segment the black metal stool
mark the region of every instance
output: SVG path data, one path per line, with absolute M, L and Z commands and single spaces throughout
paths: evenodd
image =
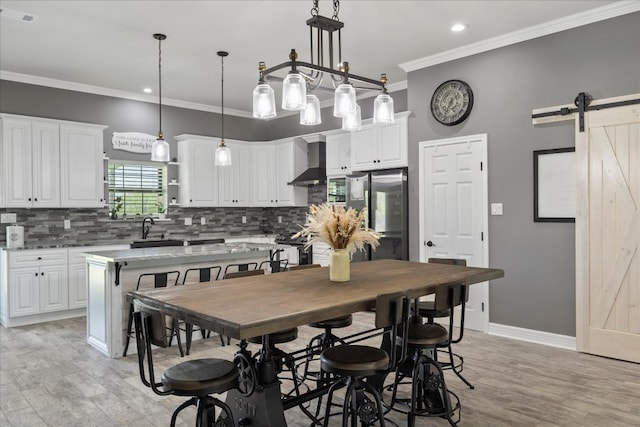
M 222 270 L 222 266 L 211 266 L 209 267 L 191 268 L 186 270 L 184 273 L 182 285 L 189 284 L 194 284 L 208 282 L 218 280 Z M 185 325 L 186 347 L 186 354 L 189 355 L 192 342 L 192 337 L 194 329 L 193 324 L 186 322 Z M 200 331 L 203 339 L 210 337 L 211 331 L 207 331 L 203 328 L 199 328 Z M 187 279 L 189 276 L 193 277 L 196 271 L 198 275 L 197 280 L 187 284 Z M 224 337 L 219 334 L 222 345 L 225 345 Z M 220 239 L 223 244 L 225 239 Z
M 136 290 L 140 290 L 143 277 L 153 277 L 153 283 L 154 289 L 167 287 L 169 280 L 169 276 L 175 274 L 176 276 L 173 282 L 174 286 L 178 284 L 180 273 L 179 271 L 167 271 L 169 272 L 146 273 L 139 275 L 136 287 Z M 127 333 L 124 348 L 123 357 L 125 357 L 130 343 L 130 339 L 134 332 L 133 329 L 134 308 L 133 304 L 129 304 L 129 309 L 127 325 Z M 178 323 L 177 319 L 172 318 L 171 325 L 171 331 L 170 335 L 169 346 L 171 345 L 172 337 L 175 335 L 177 339 L 180 353 L 182 357 L 184 356 Z

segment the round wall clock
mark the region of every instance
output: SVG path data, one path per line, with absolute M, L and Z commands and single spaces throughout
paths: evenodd
M 463 81 L 459 80 L 448 80 L 440 85 L 434 92 L 431 101 L 431 111 L 434 118 L 440 123 L 447 126 L 452 126 L 463 122 L 469 115 L 473 106 L 473 93 L 469 85 Z

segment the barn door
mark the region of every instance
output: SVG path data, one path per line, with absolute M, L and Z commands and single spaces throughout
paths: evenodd
M 578 172 L 576 231 L 576 281 L 577 347 L 579 351 L 640 363 L 640 105 L 624 106 L 585 113 L 585 132 L 576 131 L 576 149 Z

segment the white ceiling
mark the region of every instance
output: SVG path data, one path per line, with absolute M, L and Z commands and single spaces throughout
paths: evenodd
M 225 112 L 243 115 L 251 111 L 251 93 L 257 81 L 257 63 L 264 60 L 270 66 L 286 61 L 290 48 L 296 48 L 302 61 L 309 61 L 309 32 L 306 24 L 313 2 L 309 0 L 265 1 L 0 1 L 3 9 L 0 30 L 0 78 L 121 96 L 157 102 L 156 95 L 144 95 L 143 87 L 151 87 L 156 91 L 158 83 L 158 46 L 151 34 L 159 32 L 168 35 L 162 46 L 162 75 L 163 103 L 219 111 L 220 101 L 220 58 L 215 54 L 219 50 L 230 51 L 225 61 Z M 339 17 L 345 24 L 342 34 L 343 59 L 349 61 L 352 73 L 376 79 L 383 72 L 388 73 L 390 88 L 402 88 L 406 81 L 406 72 L 399 65 L 412 69 L 469 51 L 494 45 L 498 41 L 543 34 L 531 30 L 554 31 L 621 14 L 615 10 L 637 6 L 640 2 L 591 1 L 376 1 L 342 0 Z M 32 24 L 6 18 L 7 8 L 38 16 Z M 320 14 L 331 18 L 333 11 L 331 0 L 319 0 Z M 452 33 L 449 28 L 456 22 L 464 23 L 469 27 L 464 33 Z M 561 22 L 572 23 L 562 28 Z

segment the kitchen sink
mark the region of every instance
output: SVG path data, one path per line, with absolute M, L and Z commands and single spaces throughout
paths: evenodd
M 141 240 L 133 241 L 130 245 L 130 249 L 139 248 L 157 247 L 174 246 L 184 246 L 184 240 L 172 239 L 150 240 L 146 240 Z

